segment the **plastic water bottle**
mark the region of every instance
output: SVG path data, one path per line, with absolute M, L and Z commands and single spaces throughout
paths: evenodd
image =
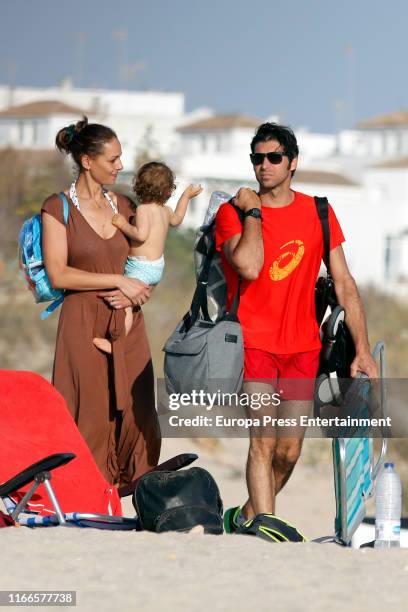
M 392 463 L 385 463 L 383 471 L 379 478 L 376 491 L 375 506 L 376 513 L 375 524 L 375 548 L 388 548 L 400 546 L 400 533 L 401 515 L 402 495 L 401 480 Z
M 214 191 L 211 195 L 210 200 L 203 223 L 203 226 L 207 226 L 211 223 L 215 216 L 221 204 L 227 202 L 231 197 L 231 195 L 225 192 L 221 191 Z

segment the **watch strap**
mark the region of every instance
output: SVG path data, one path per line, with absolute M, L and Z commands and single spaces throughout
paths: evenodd
M 259 220 L 263 220 L 262 214 L 260 209 L 258 208 L 252 208 L 244 213 L 244 218 L 251 216 L 251 217 L 261 219 Z

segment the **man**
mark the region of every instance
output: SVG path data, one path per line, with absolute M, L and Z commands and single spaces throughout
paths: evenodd
M 248 394 L 282 392 L 280 407 L 268 406 L 268 414 L 284 418 L 310 414 L 313 393 L 310 382 L 317 374 L 321 343 L 315 314 L 314 289 L 323 254 L 323 236 L 313 197 L 292 191 L 291 181 L 297 166 L 299 152 L 295 135 L 288 127 L 266 122 L 259 127 L 251 143 L 251 160 L 259 187 L 258 193 L 241 187 L 234 201 L 244 214 L 243 223 L 232 206 L 223 203 L 218 212 L 216 222 L 216 243 L 221 255 L 228 288 L 228 309 L 236 291 L 239 275 L 241 279 L 241 296 L 238 314 L 244 333 L 244 392 Z M 257 513 L 275 513 L 275 497 L 289 479 L 301 452 L 304 430 L 294 428 L 270 437 L 252 429 L 246 472 L 249 498 L 242 508 L 234 509 L 230 523 L 231 529 Z M 329 206 L 330 244 L 330 263 L 338 301 L 345 308 L 348 324 L 356 346 L 356 356 L 351 367 L 352 377 L 360 371 L 371 377 L 376 377 L 376 365 L 371 356 L 363 307 L 355 282 L 348 269 L 341 244 L 345 239 L 333 210 Z M 309 380 L 308 395 L 296 393 L 296 388 L 284 388 L 289 378 Z

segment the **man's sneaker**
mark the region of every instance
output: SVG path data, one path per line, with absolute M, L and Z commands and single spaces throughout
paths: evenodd
M 243 506 L 236 506 L 238 507 L 233 507 L 226 510 L 224 514 L 223 520 L 224 524 L 224 529 L 226 533 L 233 533 L 245 522 L 245 518 L 241 511 Z
M 236 532 L 238 534 L 256 536 L 274 543 L 291 542 L 306 542 L 307 538 L 302 534 L 292 525 L 285 520 L 278 517 L 270 513 L 261 513 L 246 521 Z

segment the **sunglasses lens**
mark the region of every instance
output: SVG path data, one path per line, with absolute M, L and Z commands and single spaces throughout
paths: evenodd
M 259 165 L 263 163 L 265 156 L 265 154 L 261 153 L 254 153 L 250 155 L 251 161 L 253 165 Z
M 278 152 L 271 152 L 267 153 L 253 153 L 249 156 L 253 165 L 261 165 L 266 157 L 271 164 L 276 165 L 280 164 L 282 161 L 284 153 Z
M 271 152 L 266 154 L 268 161 L 272 164 L 276 165 L 281 163 L 283 156 L 283 154 L 279 152 Z

